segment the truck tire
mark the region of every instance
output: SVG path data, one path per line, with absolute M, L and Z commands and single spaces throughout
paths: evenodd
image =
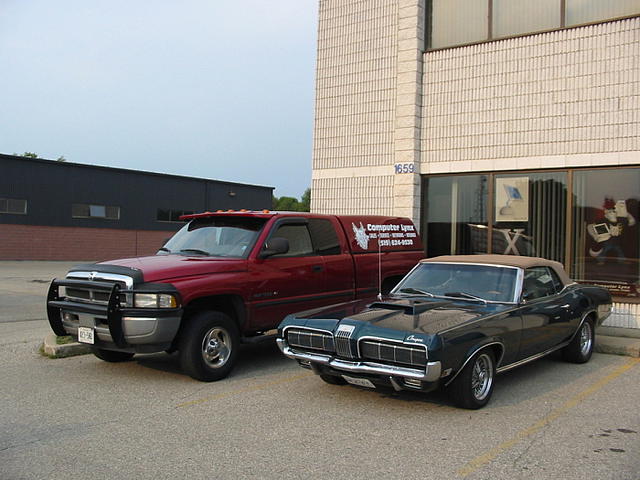
M 130 360 L 134 355 L 133 353 L 117 351 L 103 349 L 95 347 L 91 347 L 92 353 L 98 358 L 104 361 L 114 363 L 118 362 L 122 362 Z
M 178 348 L 182 369 L 193 378 L 202 381 L 208 382 L 220 380 L 228 375 L 234 366 L 238 353 L 240 342 L 240 337 L 238 329 L 235 323 L 230 317 L 223 313 L 215 311 L 205 311 L 196 314 L 190 318 L 181 335 Z

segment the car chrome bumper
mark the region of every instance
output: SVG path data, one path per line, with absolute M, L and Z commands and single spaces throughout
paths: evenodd
M 315 353 L 304 352 L 292 349 L 283 338 L 277 338 L 277 344 L 280 349 L 287 357 L 301 361 L 311 362 L 332 367 L 337 370 L 347 373 L 360 374 L 379 375 L 414 379 L 426 382 L 434 382 L 440 379 L 441 373 L 441 363 L 438 361 L 432 362 L 428 362 L 424 370 L 370 362 L 366 362 L 350 361 L 336 358 L 330 355 Z

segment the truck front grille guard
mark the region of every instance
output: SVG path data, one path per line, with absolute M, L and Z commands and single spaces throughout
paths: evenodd
M 84 280 L 65 279 L 61 280 L 54 279 L 50 285 L 47 297 L 47 316 L 52 329 L 56 335 L 62 336 L 67 335 L 62 322 L 61 313 L 63 309 L 92 314 L 106 316 L 110 334 L 116 346 L 123 348 L 127 346 L 125 341 L 122 320 L 121 304 L 122 292 L 129 292 L 129 290 L 122 290 L 120 284 L 107 282 L 91 282 L 91 288 L 95 290 L 109 291 L 109 299 L 107 305 L 96 305 L 65 300 L 60 297 L 59 287 L 86 287 L 88 283 Z

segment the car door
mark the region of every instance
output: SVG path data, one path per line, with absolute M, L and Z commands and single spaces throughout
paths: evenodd
M 250 301 L 248 305 L 252 327 L 257 330 L 275 328 L 282 319 L 288 314 L 324 305 L 323 295 L 325 287 L 325 269 L 323 259 L 314 249 L 306 218 L 282 218 L 274 227 L 266 242 L 271 238 L 278 237 L 287 239 L 289 246 L 288 252 L 256 260 L 249 265 L 249 280 L 248 285 Z
M 527 268 L 524 273 L 523 284 L 523 301 L 522 314 L 523 328 L 519 359 L 524 359 L 548 350 L 554 347 L 570 337 L 575 328 L 575 318 L 578 313 L 578 298 L 571 289 L 563 290 L 563 286 L 555 273 L 551 268 L 544 266 Z

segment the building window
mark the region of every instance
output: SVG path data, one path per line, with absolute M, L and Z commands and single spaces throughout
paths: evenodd
M 0 214 L 14 214 L 25 215 L 27 212 L 27 201 L 22 199 L 18 199 L 0 198 Z
M 623 169 L 586 170 L 574 172 L 573 185 L 574 206 L 573 211 L 573 229 L 574 233 L 572 247 L 574 254 L 571 268 L 573 277 L 577 280 L 593 283 L 601 283 L 609 289 L 613 295 L 624 296 L 640 296 L 640 251 L 638 225 L 640 214 L 640 168 Z
M 461 254 L 469 253 L 476 254 L 487 252 L 487 231 L 488 227 L 487 214 L 488 175 L 461 175 L 459 176 L 445 176 L 427 177 L 425 181 L 426 201 L 423 211 L 423 218 L 427 220 L 422 230 L 426 236 L 427 256 L 431 257 L 440 255 Z
M 458 175 L 424 176 L 423 183 L 422 233 L 428 257 L 453 254 L 477 254 L 488 253 L 543 257 L 563 263 L 571 277 L 580 282 L 599 284 L 609 289 L 614 297 L 640 297 L 640 168 L 617 168 L 613 169 L 576 169 L 541 172 L 494 173 L 483 175 Z
M 160 209 L 157 209 L 157 221 L 164 222 L 181 222 L 180 217 L 183 215 L 190 215 L 194 213 L 193 211 L 189 210 Z
M 119 220 L 120 216 L 120 207 L 115 206 L 111 206 L 88 204 L 72 204 L 72 218 L 98 218 L 112 220 Z
M 640 5 L 638 0 L 540 0 L 533 2 L 526 0 L 430 0 L 427 4 L 426 13 L 427 36 L 426 34 L 427 49 L 437 49 L 457 46 L 564 28 L 640 15 Z

